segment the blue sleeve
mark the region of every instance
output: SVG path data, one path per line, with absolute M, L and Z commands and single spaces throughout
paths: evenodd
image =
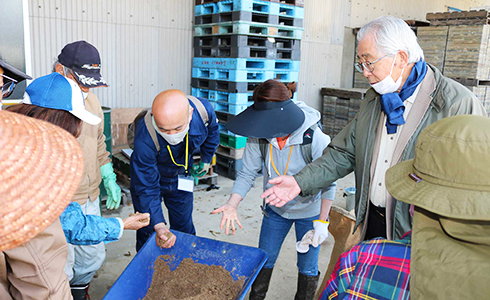
M 133 152 L 131 156 L 130 170 L 131 172 L 131 192 L 133 203 L 135 210 L 141 213 L 150 213 L 150 226 L 160 223 L 166 223 L 163 213 L 161 204 L 160 181 L 160 174 L 157 163 L 158 159 L 158 153 L 146 127 L 142 118 L 136 127 Z
M 213 155 L 218 147 L 219 143 L 219 128 L 217 118 L 213 108 L 207 99 L 202 98 L 198 98 L 203 104 L 208 114 L 209 122 L 207 129 L 208 131 L 208 135 L 205 141 L 200 147 L 200 153 L 202 161 L 206 163 L 211 163 Z
M 331 140 L 329 136 L 322 132 L 322 131 L 318 126 L 315 130 L 312 145 L 312 156 L 314 160 L 322 156 L 324 149 L 326 149 L 329 144 Z M 321 198 L 323 199 L 334 200 L 335 196 L 337 183 L 335 182 L 330 185 L 323 188 L 321 192 L 322 194 Z
M 74 245 L 94 245 L 103 242 L 109 242 L 116 241 L 121 237 L 123 229 L 120 221 L 116 218 L 104 218 L 94 215 L 85 215 L 77 202 L 72 202 L 64 211 L 60 216 L 60 220 L 67 242 Z

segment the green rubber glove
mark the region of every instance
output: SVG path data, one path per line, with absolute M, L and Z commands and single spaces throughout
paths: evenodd
M 112 163 L 108 163 L 100 167 L 101 174 L 105 189 L 106 189 L 108 196 L 106 203 L 106 207 L 110 210 L 114 209 L 118 209 L 121 201 L 121 191 L 120 187 L 116 184 L 116 175 L 113 169 Z
M 192 177 L 194 181 L 194 185 L 197 186 L 199 183 L 199 176 L 198 178 L 196 174 L 191 174 Z
M 206 175 L 208 172 L 210 168 L 210 163 L 205 163 L 201 161 L 199 164 L 195 164 L 192 168 L 192 172 L 190 173 L 194 176 L 198 176 L 196 177 L 200 178 Z

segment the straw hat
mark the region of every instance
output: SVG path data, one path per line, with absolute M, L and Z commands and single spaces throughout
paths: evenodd
M 38 234 L 58 218 L 70 201 L 80 182 L 83 169 L 83 157 L 80 147 L 74 137 L 59 127 L 43 121 L 6 111 L 0 111 L 0 251 L 13 248 L 26 242 Z
M 398 164 L 387 171 L 386 176 L 386 186 L 391 195 L 396 199 L 422 208 L 446 217 L 469 220 L 490 220 L 490 161 L 489 157 L 490 143 L 490 119 L 482 116 L 462 115 L 443 119 L 425 128 L 418 137 L 415 149 L 415 158 Z

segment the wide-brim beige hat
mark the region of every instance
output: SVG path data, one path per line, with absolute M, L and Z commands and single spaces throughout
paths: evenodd
M 386 188 L 395 199 L 417 206 L 446 217 L 470 220 L 490 220 L 490 119 L 482 116 L 462 115 L 443 119 L 425 128 L 418 137 L 415 149 L 415 158 L 398 164 L 387 171 L 386 176 Z
M 80 146 L 73 136 L 62 128 L 46 122 L 7 111 L 0 111 L 0 251 L 10 249 L 22 244 L 34 237 L 56 220 L 70 202 L 80 182 L 83 170 L 83 157 Z

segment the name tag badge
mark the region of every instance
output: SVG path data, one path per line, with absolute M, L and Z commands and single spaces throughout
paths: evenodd
M 178 178 L 178 190 L 189 192 L 193 192 L 194 188 L 194 181 L 192 177 L 191 176 L 179 175 Z

